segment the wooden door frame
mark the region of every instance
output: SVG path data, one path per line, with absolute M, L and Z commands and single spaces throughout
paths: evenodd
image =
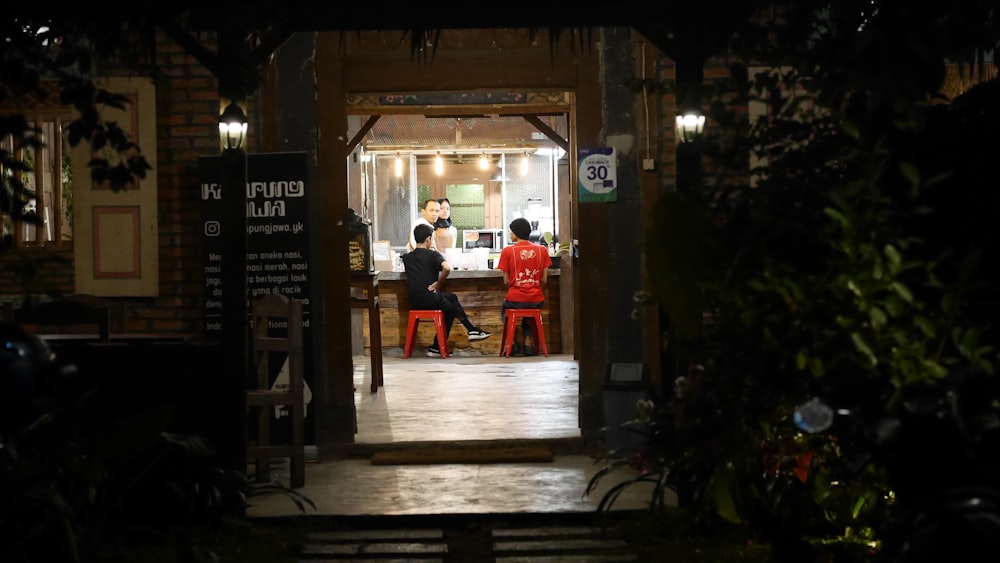
M 317 159 L 319 182 L 324 188 L 316 211 L 332 220 L 343 215 L 349 204 L 346 186 L 348 149 L 354 149 L 345 127 L 349 116 L 366 112 L 374 116 L 374 105 L 354 102 L 372 92 L 427 92 L 520 89 L 538 93 L 537 100 L 528 100 L 533 111 L 556 111 L 567 114 L 569 127 L 566 143 L 570 161 L 567 187 L 570 220 L 561 219 L 561 240 L 575 240 L 580 236 L 577 230 L 576 177 L 575 155 L 578 143 L 587 146 L 600 143 L 603 126 L 602 95 L 598 36 L 586 48 L 553 50 L 526 45 L 497 50 L 495 46 L 443 48 L 436 52 L 433 62 L 413 59 L 408 52 L 387 52 L 384 45 L 361 49 L 343 43 L 337 34 L 318 33 L 314 63 L 316 70 L 317 98 L 318 154 L 340 156 Z M 329 445 L 353 441 L 353 364 L 350 349 L 343 344 L 350 341 L 350 327 L 336 321 L 349 307 L 349 279 L 346 266 L 348 239 L 346 231 L 331 220 L 332 229 L 317 235 L 317 243 L 328 250 L 322 258 L 324 335 L 320 344 L 326 351 L 324 372 L 319 374 L 322 388 L 317 391 L 317 441 L 321 457 Z M 585 439 L 598 434 L 603 423 L 601 405 L 605 352 L 597 348 L 586 363 L 579 355 L 580 368 L 580 409 L 581 431 Z M 514 107 L 499 105 L 465 107 L 464 110 L 512 115 L 525 114 L 525 104 Z M 455 113 L 455 107 L 383 108 L 383 112 Z M 579 288 L 579 268 L 564 272 L 562 278 Z M 569 322 L 578 317 L 580 305 L 574 297 Z M 570 331 L 575 341 L 580 341 L 581 329 L 575 322 Z M 581 341 L 578 350 L 592 345 Z

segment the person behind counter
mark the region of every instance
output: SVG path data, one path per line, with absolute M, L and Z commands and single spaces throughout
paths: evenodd
M 435 227 L 434 236 L 436 247 L 441 252 L 448 248 L 455 248 L 457 245 L 457 228 L 453 226 L 450 216 L 451 206 L 449 198 L 441 198 L 437 200 L 440 207 L 439 217 L 433 226 Z
M 452 268 L 440 253 L 430 248 L 434 229 L 429 225 L 419 224 L 413 228 L 413 238 L 417 241 L 416 248 L 402 257 L 406 274 L 409 300 L 411 308 L 429 310 L 440 310 L 444 312 L 446 339 L 450 332 L 454 320 L 458 319 L 467 330 L 469 342 L 487 339 L 491 334 L 472 324 L 455 294 L 440 290 Z M 438 340 L 436 335 L 433 342 L 427 350 L 427 357 L 440 357 L 440 350 Z
M 415 219 L 412 225 L 407 246 L 407 253 L 413 250 L 417 247 L 417 243 L 414 238 L 413 229 L 417 226 L 423 224 L 431 227 L 432 231 L 440 213 L 440 205 L 435 199 L 431 198 L 424 201 L 423 205 L 420 211 L 421 216 Z M 430 243 L 431 250 L 438 250 L 437 246 L 432 236 Z
M 529 221 L 523 218 L 516 218 L 509 225 L 512 244 L 503 248 L 499 258 L 498 268 L 502 271 L 504 286 L 508 288 L 501 308 L 501 319 L 504 323 L 506 309 L 540 309 L 544 305 L 548 276 L 548 269 L 552 263 L 547 248 L 529 240 L 532 229 Z M 535 355 L 531 331 L 531 324 L 528 319 L 522 319 L 523 349 L 519 338 L 515 337 L 514 354 L 522 353 L 526 355 Z

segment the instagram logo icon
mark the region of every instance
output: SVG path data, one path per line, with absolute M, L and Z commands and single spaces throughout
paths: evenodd
M 212 220 L 214 221 L 206 221 L 204 225 L 204 231 L 205 235 L 211 237 L 220 236 L 221 232 L 221 222 Z

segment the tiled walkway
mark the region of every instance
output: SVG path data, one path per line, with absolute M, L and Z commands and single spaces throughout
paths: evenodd
M 567 442 L 580 438 L 577 426 L 577 365 L 571 356 L 521 358 L 471 357 L 456 356 L 446 360 L 416 357 L 405 360 L 389 351 L 384 359 L 384 387 L 370 394 L 366 359 L 356 358 L 356 399 L 359 429 L 356 440 L 361 445 L 419 442 L 481 441 L 485 444 L 515 440 Z M 596 495 L 584 497 L 588 482 L 599 467 L 591 456 L 581 453 L 562 454 L 557 451 L 552 463 L 519 463 L 374 466 L 369 458 L 324 460 L 306 465 L 306 486 L 298 490 L 316 504 L 305 514 L 326 515 L 372 515 L 566 513 L 593 512 L 606 488 L 632 477 L 631 471 L 604 478 Z M 297 507 L 281 494 L 254 498 L 249 517 L 301 515 Z M 615 505 L 621 509 L 645 509 L 653 487 L 645 484 L 632 487 Z

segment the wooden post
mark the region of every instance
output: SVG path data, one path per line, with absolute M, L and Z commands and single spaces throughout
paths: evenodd
M 245 394 L 249 381 L 249 318 L 247 272 L 247 254 L 248 250 L 246 204 L 247 157 L 245 145 L 238 148 L 222 150 L 220 175 L 222 191 L 222 232 L 225 261 L 222 266 L 222 297 L 223 349 L 226 356 L 226 396 L 232 398 L 232 403 L 218 407 L 232 410 L 234 425 L 231 431 L 239 436 L 234 444 L 218 444 L 220 457 L 227 460 L 232 459 L 236 467 L 245 472 L 248 435 Z M 230 103 L 245 106 L 247 79 L 245 75 L 246 44 L 237 26 L 230 24 L 220 31 L 218 44 L 220 112 Z

